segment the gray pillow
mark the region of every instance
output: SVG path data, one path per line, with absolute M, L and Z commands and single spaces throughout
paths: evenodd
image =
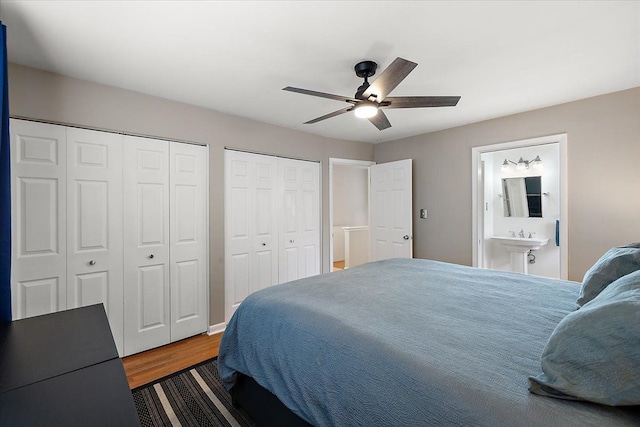
M 640 405 L 640 271 L 635 271 L 613 282 L 596 297 L 580 309 L 569 314 L 560 322 L 552 334 L 544 350 L 541 360 L 543 374 L 529 378 L 530 391 L 537 394 L 564 399 L 579 400 L 586 400 L 613 406 Z
M 615 247 L 604 254 L 586 273 L 583 279 L 581 291 L 577 303 L 578 307 L 582 306 L 594 298 L 611 283 L 617 279 L 632 272 L 640 269 L 640 243 L 633 243 L 625 246 Z

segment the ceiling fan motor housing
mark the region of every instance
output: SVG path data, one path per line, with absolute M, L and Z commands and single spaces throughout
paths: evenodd
M 357 99 L 364 99 L 363 94 L 364 92 L 369 86 L 368 78 L 374 75 L 376 71 L 377 67 L 377 63 L 372 61 L 363 61 L 356 64 L 354 68 L 356 75 L 361 78 L 364 78 L 364 82 L 357 90 L 355 97 Z
M 363 61 L 356 64 L 354 68 L 355 72 L 358 77 L 367 79 L 375 74 L 377 67 L 377 63 L 373 61 Z

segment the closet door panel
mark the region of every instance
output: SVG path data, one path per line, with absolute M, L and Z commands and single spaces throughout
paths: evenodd
M 278 192 L 277 188 L 278 170 L 277 158 L 266 156 L 229 150 L 225 150 L 225 316 L 227 321 L 244 298 L 253 292 L 278 283 L 278 239 L 277 228 Z
M 257 155 L 252 155 L 251 175 L 252 181 L 252 206 L 249 212 L 250 228 L 252 236 L 250 279 L 250 287 L 249 292 L 254 292 L 278 283 L 278 259 L 277 196 L 277 186 L 278 172 L 277 159 L 271 156 Z
M 280 282 L 283 283 L 290 281 L 295 280 L 299 277 L 299 248 L 296 246 L 292 246 L 296 243 L 292 240 L 291 247 L 285 248 L 281 251 L 281 255 L 279 260 L 280 278 Z
M 169 252 L 169 142 L 126 136 L 123 138 L 124 192 L 124 354 L 128 355 L 169 343 L 171 324 L 170 301 Z
M 79 274 L 75 274 L 74 279 L 74 283 L 72 283 L 73 291 L 68 293 L 68 302 L 69 306 L 78 307 L 102 303 L 108 313 L 110 308 L 109 293 L 109 271 L 102 271 L 102 272 Z M 112 334 L 114 329 L 112 325 Z M 123 333 L 120 330 L 120 335 Z
M 250 175 L 252 167 L 251 156 L 231 151 L 225 151 L 225 316 L 227 322 L 245 297 L 250 294 L 250 287 L 251 249 L 254 245 L 249 228 L 251 220 L 249 213 L 253 203 L 252 198 L 253 190 Z
M 171 300 L 171 341 L 175 341 L 207 331 L 208 321 L 208 285 L 206 268 L 207 256 L 206 196 L 208 175 L 207 171 L 208 151 L 206 147 L 171 142 L 170 148 L 170 240 Z
M 301 240 L 300 244 L 303 251 L 301 278 L 320 274 L 320 185 L 319 181 L 320 173 L 320 167 L 319 163 L 313 162 L 300 162 L 301 174 L 302 181 L 300 185 L 301 195 L 300 199 L 302 204 L 300 219 Z
M 64 298 L 61 294 L 61 287 L 59 277 L 52 277 L 38 280 L 20 280 L 13 286 L 12 293 L 14 300 L 13 308 L 14 320 L 55 312 L 60 310 L 61 302 Z
M 300 209 L 302 205 L 299 199 L 300 194 L 299 187 L 300 178 L 298 162 L 294 160 L 284 159 L 279 159 L 279 169 L 281 192 L 280 217 L 280 240 L 281 238 L 279 261 L 279 284 L 300 278 L 299 265 L 300 253 Z
M 138 310 L 138 328 L 140 333 L 148 332 L 157 329 L 161 330 L 166 329 L 167 323 L 167 293 L 165 292 L 166 282 L 166 266 L 162 264 L 139 266 L 138 273 L 138 279 L 135 284 L 136 290 L 139 295 Z M 162 345 L 169 342 L 162 341 Z
M 282 188 L 282 197 L 280 217 L 281 245 L 279 264 L 279 279 L 281 283 L 320 274 L 320 263 L 319 250 L 320 236 L 319 211 L 320 207 L 319 190 L 319 163 L 286 159 L 279 159 L 280 167 L 280 184 Z
M 302 274 L 307 277 L 319 274 L 318 262 L 319 256 L 318 249 L 318 245 L 314 244 L 308 244 L 303 247 L 303 270 Z
M 117 134 L 71 128 L 67 129 L 67 306 L 71 308 L 100 303 L 104 305 L 119 354 L 123 355 L 123 238 L 122 187 L 122 136 Z
M 233 312 L 241 302 L 251 293 L 249 288 L 250 282 L 250 268 L 249 253 L 233 254 L 226 262 L 229 268 L 225 270 L 225 280 L 230 282 L 234 285 L 228 295 L 224 297 L 229 299 L 232 305 Z
M 12 196 L 12 292 L 13 318 L 17 319 L 54 312 L 67 308 L 66 294 L 67 290 L 66 269 L 66 127 L 12 119 L 10 123 Z

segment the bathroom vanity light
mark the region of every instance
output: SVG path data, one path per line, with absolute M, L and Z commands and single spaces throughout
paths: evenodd
M 502 171 L 505 171 L 509 169 L 511 163 L 515 165 L 517 164 L 515 163 L 510 161 L 506 159 L 505 159 L 501 167 Z
M 502 170 L 505 171 L 509 169 L 511 164 L 515 165 L 518 170 L 522 170 L 529 169 L 531 165 L 533 168 L 538 169 L 542 167 L 542 162 L 538 154 L 533 160 L 525 160 L 521 156 L 517 163 L 509 160 L 505 159 L 502 165 Z

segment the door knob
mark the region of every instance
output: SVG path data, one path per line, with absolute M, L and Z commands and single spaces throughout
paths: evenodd
M 89 262 L 89 266 L 90 265 L 92 266 L 96 264 L 96 261 L 94 260 L 90 260 Z
M 153 253 L 152 255 L 151 253 L 148 257 L 149 259 L 153 259 L 154 257 Z
M 404 235 L 403 238 L 405 240 L 409 240 L 410 238 L 410 236 L 408 235 Z
M 262 243 L 262 246 L 266 246 L 266 243 Z
M 293 243 L 294 243 L 294 240 L 292 239 L 288 242 Z

